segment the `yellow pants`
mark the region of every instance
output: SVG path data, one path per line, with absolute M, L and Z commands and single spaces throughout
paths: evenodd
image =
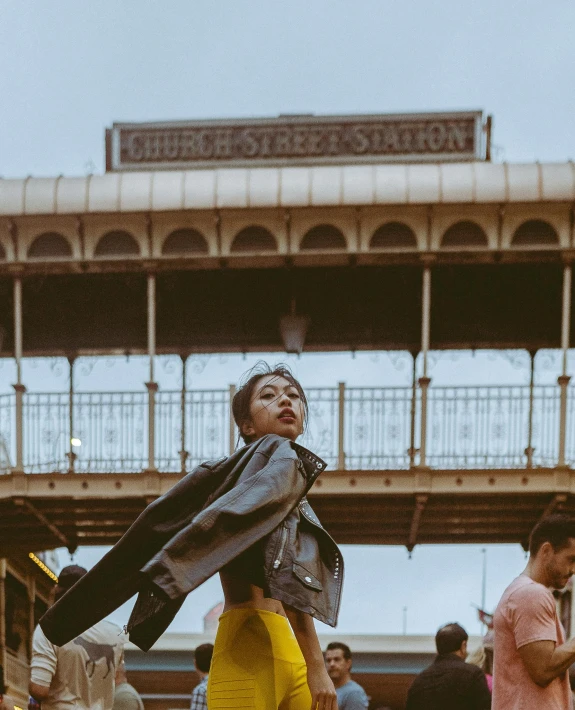
M 311 696 L 307 683 L 307 672 L 305 662 L 296 639 L 286 618 L 273 612 L 253 609 L 232 609 L 220 617 L 208 682 L 207 697 L 209 710 L 240 708 L 255 710 L 311 710 Z

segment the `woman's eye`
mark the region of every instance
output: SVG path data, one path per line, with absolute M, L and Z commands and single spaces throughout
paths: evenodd
M 292 398 L 299 399 L 300 397 L 299 393 L 295 392 L 289 394 L 290 398 Z
M 269 392 L 267 393 L 262 394 L 262 398 L 267 399 L 272 398 L 274 396 L 273 393 Z

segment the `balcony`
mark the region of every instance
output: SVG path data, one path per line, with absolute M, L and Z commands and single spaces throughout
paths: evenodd
M 230 418 L 230 401 L 233 390 L 156 391 L 152 419 L 148 392 L 23 393 L 22 398 L 22 442 L 23 470 L 27 473 L 48 473 L 72 471 L 79 473 L 135 473 L 149 468 L 149 437 L 152 428 L 155 468 L 162 472 L 187 472 L 203 460 L 215 459 L 233 450 L 238 443 L 238 433 Z M 554 468 L 560 461 L 560 428 L 561 388 L 552 385 L 514 386 L 431 387 L 427 392 L 426 466 L 440 470 Z M 309 388 L 310 418 L 302 443 L 326 460 L 330 469 L 354 471 L 401 471 L 420 465 L 422 400 L 421 390 L 408 387 L 348 387 L 342 386 L 329 388 Z M 0 470 L 7 474 L 15 465 L 17 394 L 0 395 Z M 575 387 L 566 387 L 565 466 L 575 465 Z M 80 446 L 69 446 L 72 436 L 82 441 Z

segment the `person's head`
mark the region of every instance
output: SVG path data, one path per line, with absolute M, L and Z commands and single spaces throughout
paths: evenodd
M 549 587 L 560 589 L 564 587 L 575 572 L 575 520 L 566 515 L 556 514 L 543 519 L 534 527 L 531 533 L 529 542 L 530 564 L 535 567 L 539 581 Z
M 270 367 L 266 362 L 260 362 L 247 374 L 247 378 L 239 388 L 233 398 L 232 405 L 233 416 L 244 443 L 250 443 L 268 434 L 278 434 L 294 441 L 303 433 L 307 419 L 308 409 L 307 401 L 302 387 L 287 366 L 280 364 Z
M 56 602 L 80 579 L 87 573 L 86 569 L 77 565 L 69 565 L 62 569 L 59 574 L 57 583 L 53 590 L 54 600 Z
M 440 628 L 436 634 L 435 639 L 437 651 L 440 655 L 448 654 L 452 653 L 459 656 L 464 659 L 467 657 L 467 647 L 468 635 L 464 628 L 457 623 L 449 623 Z
M 332 642 L 327 645 L 324 655 L 327 671 L 335 686 L 338 687 L 349 680 L 352 663 L 352 656 L 350 648 L 345 643 L 339 642 Z
M 202 644 L 195 649 L 194 656 L 195 667 L 198 672 L 204 675 L 209 673 L 213 652 L 214 646 L 209 643 Z

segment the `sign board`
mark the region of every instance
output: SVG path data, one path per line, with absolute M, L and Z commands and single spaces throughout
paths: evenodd
M 309 165 L 354 163 L 466 161 L 485 159 L 487 141 L 483 139 L 484 129 L 482 111 L 396 115 L 392 114 L 355 116 L 282 116 L 272 119 L 213 120 L 157 123 L 116 123 L 106 133 L 106 166 L 110 171 L 205 168 L 222 166 Z

